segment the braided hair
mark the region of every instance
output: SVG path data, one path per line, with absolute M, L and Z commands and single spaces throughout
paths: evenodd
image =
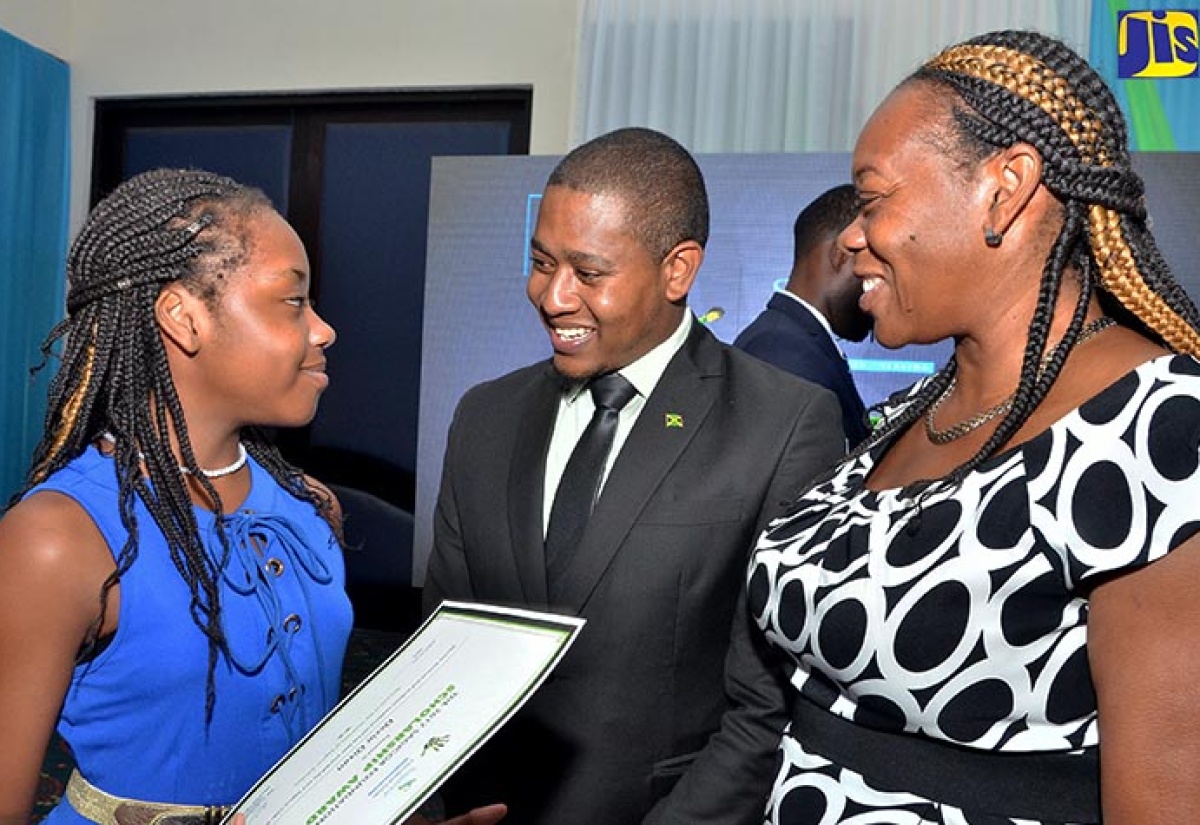
M 203 546 L 182 467 L 203 487 L 218 513 L 223 511 L 219 495 L 197 464 L 183 411 L 154 314 L 155 301 L 164 285 L 178 281 L 215 309 L 227 279 L 249 256 L 251 220 L 275 210 L 264 192 L 203 170 L 159 169 L 137 175 L 116 188 L 94 208 L 71 247 L 67 263 L 67 314 L 42 344 L 43 366 L 57 343 L 62 341 L 61 363 L 51 383 L 43 434 L 24 484 L 12 502 L 76 457 L 105 433 L 113 436 L 119 513 L 129 538 L 116 554 L 116 568 L 101 588 L 99 614 L 87 632 L 79 659 L 84 662 L 96 652 L 109 593 L 138 557 L 137 496 L 165 537 L 171 560 L 191 591 L 190 616 L 209 641 L 205 720 L 211 722 L 215 698 L 214 672 L 220 655 L 230 653 L 221 622 L 220 573 L 231 551 L 219 518 L 216 522 L 222 555 L 215 559 Z M 327 521 L 331 520 L 330 500 L 309 488 L 299 470 L 287 463 L 263 433 L 250 429 L 240 435 L 247 450 L 289 493 L 312 504 Z M 179 446 L 183 467 L 170 446 L 172 431 Z
M 947 48 L 916 71 L 903 83 L 928 83 L 947 89 L 955 96 L 950 129 L 955 159 L 965 165 L 1020 142 L 1031 145 L 1043 158 L 1042 184 L 1063 203 L 1063 223 L 1045 263 L 1016 391 L 1007 414 L 980 450 L 947 477 L 954 483 L 1006 444 L 1044 399 L 1083 329 L 1089 297 L 1096 292 L 1106 313 L 1175 352 L 1200 355 L 1200 318 L 1192 301 L 1174 279 L 1148 227 L 1143 182 L 1132 167 L 1124 118 L 1109 87 L 1084 59 L 1060 41 L 1032 31 L 998 31 Z M 953 380 L 958 364 L 953 357 L 897 415 L 886 421 L 855 454 L 907 427 L 922 416 Z M 1083 289 L 1060 345 L 1048 348 L 1050 325 L 1066 271 L 1075 269 Z

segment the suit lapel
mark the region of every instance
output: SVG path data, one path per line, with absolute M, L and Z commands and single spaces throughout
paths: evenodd
M 796 322 L 816 341 L 818 346 L 831 361 L 843 365 L 839 372 L 844 372 L 849 378 L 849 369 L 844 358 L 837 348 L 829 333 L 807 308 L 796 301 L 783 295 L 777 294 L 770 299 L 770 305 Z
M 662 484 L 680 456 L 698 432 L 717 398 L 721 381 L 708 380 L 722 373 L 720 346 L 706 329 L 695 321 L 693 330 L 685 344 L 668 365 L 638 418 L 615 462 L 587 526 L 579 549 L 558 590 L 556 603 L 580 611 L 649 501 Z
M 849 367 L 849 363 L 839 350 L 827 331 L 808 309 L 784 295 L 774 294 L 770 300 L 769 305 L 795 321 L 814 339 L 831 363 L 837 364 L 837 374 L 840 387 L 835 391 L 842 403 L 851 403 L 855 408 L 854 415 L 860 419 L 865 415 L 865 408 Z M 846 433 L 854 441 L 857 433 Z
M 531 389 L 530 396 L 521 406 L 520 430 L 528 435 L 516 439 L 508 481 L 508 516 L 514 561 L 526 603 L 543 606 L 547 600 L 543 527 L 543 501 L 546 456 L 555 421 L 560 390 L 551 368 L 547 365 L 546 371 Z

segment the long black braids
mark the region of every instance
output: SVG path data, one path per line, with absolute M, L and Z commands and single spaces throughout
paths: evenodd
M 1039 151 L 1043 160 L 1042 182 L 1063 204 L 1063 223 L 1046 261 L 1025 348 L 1018 387 L 1000 424 L 979 451 L 947 476 L 953 484 L 1008 443 L 1051 389 L 1070 351 L 1083 329 L 1089 297 L 1096 291 L 1107 314 L 1177 352 L 1200 354 L 1200 319 L 1196 307 L 1172 275 L 1148 227 L 1143 183 L 1132 167 L 1124 118 L 1110 89 L 1085 59 L 1056 39 L 1030 31 L 998 31 L 947 48 L 911 75 L 904 83 L 933 83 L 955 94 L 951 130 L 961 159 L 977 159 L 1022 141 Z M 884 421 L 854 453 L 862 453 L 918 420 L 950 384 L 958 365 L 953 358 L 893 419 Z M 1062 341 L 1049 347 L 1050 324 L 1066 272 L 1076 270 L 1083 290 Z
M 139 174 L 120 185 L 94 208 L 71 247 L 67 263 L 67 317 L 52 330 L 42 346 L 43 362 L 62 341 L 61 362 L 51 383 L 42 439 L 36 448 L 24 486 L 12 499 L 13 503 L 102 437 L 111 437 L 119 489 L 118 508 L 129 538 L 116 554 L 116 569 L 101 588 L 98 612 L 79 655 L 85 661 L 96 650 L 109 593 L 137 558 L 139 549 L 135 496 L 142 501 L 165 538 L 173 564 L 191 591 L 190 615 L 210 642 L 204 718 L 210 723 L 215 703 L 215 669 L 221 655 L 229 652 L 221 621 L 220 572 L 231 551 L 219 518 L 216 522 L 221 556 L 214 558 L 202 541 L 184 474 L 170 443 L 174 432 L 183 464 L 221 513 L 220 497 L 197 463 L 154 313 L 155 301 L 165 283 L 180 282 L 215 308 L 227 276 L 245 262 L 250 250 L 249 220 L 275 210 L 264 192 L 201 170 L 161 169 Z M 288 463 L 262 433 L 249 428 L 240 435 L 248 452 L 291 494 L 310 503 L 333 525 L 329 497 L 310 489 L 299 470 Z

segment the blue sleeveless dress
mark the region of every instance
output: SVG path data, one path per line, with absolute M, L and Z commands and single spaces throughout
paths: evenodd
M 81 774 L 96 787 L 115 795 L 149 801 L 196 805 L 226 805 L 234 803 L 337 702 L 345 649 L 352 623 L 341 550 L 327 524 L 310 505 L 291 496 L 251 458 L 252 490 L 241 508 L 224 518 L 233 551 L 220 580 L 222 623 L 232 655 L 218 659 L 215 675 L 216 700 L 211 725 L 204 724 L 208 642 L 191 618 L 189 589 L 169 557 L 166 541 L 140 499 L 135 506 L 140 539 L 138 557 L 120 582 L 119 630 L 94 660 L 76 666 L 57 729 L 71 747 Z M 119 520 L 114 460 L 92 448 L 30 492 L 53 490 L 71 497 L 88 512 L 116 555 L 128 537 Z M 196 517 L 215 566 L 222 554 L 213 514 L 196 507 Z M 87 823 L 64 799 L 45 819 L 45 823 Z

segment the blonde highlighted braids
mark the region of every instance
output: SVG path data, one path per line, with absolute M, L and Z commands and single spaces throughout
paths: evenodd
M 1064 77 L 1036 56 L 1008 46 L 991 43 L 987 39 L 1029 33 L 1000 33 L 946 49 L 926 64 L 921 71 L 939 75 L 958 90 L 954 78 L 973 78 L 991 83 L 1045 113 L 1078 154 L 1074 159 L 1056 152 L 1046 163 L 1071 171 L 1070 180 L 1088 184 L 1095 202 L 1088 202 L 1082 187 L 1053 187 L 1050 174 L 1046 183 L 1059 197 L 1085 199 L 1088 208 L 1089 246 L 1099 271 L 1099 285 L 1136 316 L 1173 351 L 1200 355 L 1200 334 L 1194 324 L 1194 307 L 1174 305 L 1144 280 L 1133 251 L 1139 233 L 1125 231 L 1126 216 L 1141 223 L 1140 234 L 1145 236 L 1145 210 L 1141 182 L 1127 179 L 1134 176 L 1125 142 L 1124 122 L 1108 88 L 1097 89 L 1098 77 L 1086 86 L 1093 100 L 1085 100 Z M 1180 314 L 1191 310 L 1192 322 Z M 991 119 L 990 113 L 980 112 L 981 116 Z
M 1090 295 L 1097 294 L 1106 313 L 1176 352 L 1200 355 L 1200 320 L 1195 305 L 1172 276 L 1147 225 L 1143 182 L 1132 167 L 1124 118 L 1110 89 L 1087 61 L 1059 40 L 1031 31 L 997 31 L 948 47 L 911 75 L 904 83 L 932 84 L 953 94 L 948 128 L 954 161 L 971 164 L 1019 142 L 1032 146 L 1043 157 L 1042 182 L 1063 204 L 1063 222 L 1045 263 L 1022 364 L 1022 373 L 1009 410 L 978 453 L 949 474 L 952 483 L 1007 444 L 1048 392 L 1083 329 Z M 952 382 L 958 365 L 954 359 L 922 389 L 922 393 L 860 446 L 859 452 L 914 423 Z M 1066 272 L 1075 271 L 1083 288 L 1060 346 L 1049 347 L 1050 326 Z

